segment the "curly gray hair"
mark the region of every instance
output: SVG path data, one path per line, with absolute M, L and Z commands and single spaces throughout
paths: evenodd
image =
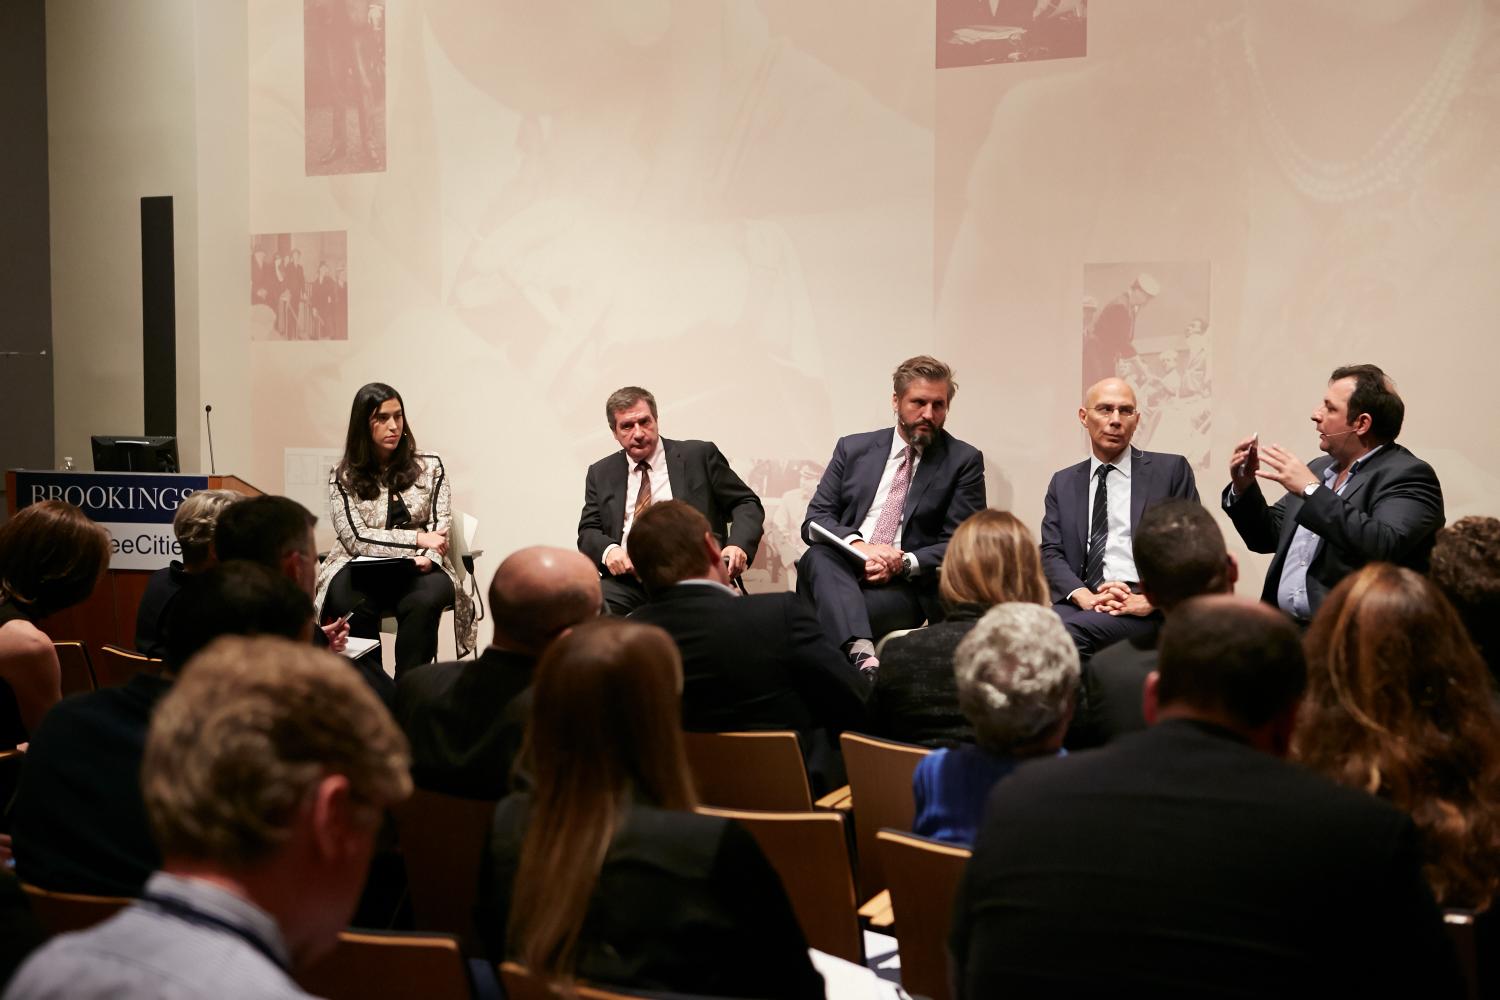
M 961 711 L 975 728 L 978 744 L 1000 753 L 1045 736 L 1068 715 L 1080 681 L 1079 653 L 1056 613 L 1049 608 L 1027 603 L 1002 603 L 990 609 L 960 643 L 953 658 Z

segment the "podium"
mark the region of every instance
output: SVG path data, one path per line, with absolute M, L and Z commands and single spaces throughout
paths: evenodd
M 104 644 L 133 650 L 137 611 L 151 573 L 181 555 L 171 531 L 171 521 L 182 498 L 201 489 L 226 489 L 253 497 L 262 492 L 236 475 L 185 475 L 169 473 L 127 473 L 14 469 L 5 471 L 6 506 L 8 516 L 38 500 L 59 499 L 72 503 L 110 531 L 112 540 L 110 567 L 88 600 L 39 621 L 37 626 L 54 641 L 83 640 L 96 660 Z

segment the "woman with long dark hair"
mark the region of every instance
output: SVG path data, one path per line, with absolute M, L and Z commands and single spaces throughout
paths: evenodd
M 477 925 L 491 959 L 515 958 L 542 977 L 727 997 L 823 997 L 823 986 L 779 879 L 750 835 L 733 821 L 698 814 L 680 729 L 681 661 L 672 639 L 660 628 L 616 619 L 600 619 L 580 626 L 554 641 L 536 668 L 531 717 L 522 759 L 533 777 L 533 789 L 504 799 L 497 807 L 481 881 Z
M 1491 697 L 1486 667 L 1452 605 L 1428 579 L 1408 569 L 1376 562 L 1345 578 L 1323 602 L 1305 637 L 1309 682 L 1293 739 L 1293 755 L 1309 767 L 1341 783 L 1375 793 L 1410 814 L 1422 835 L 1425 875 L 1440 906 L 1487 911 L 1500 891 L 1500 713 Z
M 315 600 L 320 620 L 350 613 L 350 635 L 377 639 L 381 615 L 394 613 L 398 621 L 394 662 L 397 672 L 433 660 L 437 651 L 437 630 L 444 608 L 454 606 L 460 657 L 474 648 L 476 629 L 472 600 L 457 581 L 448 535 L 451 519 L 450 488 L 440 456 L 419 451 L 399 393 L 385 383 L 370 383 L 359 389 L 352 404 L 343 458 L 334 469 L 329 483 L 329 507 L 337 541 L 320 569 Z M 410 567 L 376 567 L 358 576 L 351 564 L 359 556 L 407 558 Z
M 109 563 L 110 543 L 108 533 L 76 507 L 57 499 L 26 506 L 0 528 L 0 749 L 6 749 L 26 740 L 48 709 L 61 699 L 61 668 L 51 640 L 35 624 L 40 619 L 86 600 Z

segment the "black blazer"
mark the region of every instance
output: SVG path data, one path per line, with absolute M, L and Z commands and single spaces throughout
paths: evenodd
M 662 438 L 673 499 L 685 501 L 704 514 L 721 545 L 738 545 L 753 562 L 763 531 L 764 511 L 760 498 L 739 478 L 713 442 L 690 440 L 678 441 Z M 586 473 L 585 498 L 578 526 L 578 548 L 603 569 L 603 553 L 612 544 L 621 544 L 628 487 L 629 460 L 623 449 L 591 465 Z
M 1306 996 L 1457 996 L 1462 989 L 1454 954 L 1421 871 L 1418 837 L 1410 818 L 1386 803 L 1253 748 L 1225 729 L 1178 719 L 1123 738 L 1107 748 L 1023 764 L 991 794 L 974 852 L 959 891 L 951 940 L 962 997 L 1112 995 L 1277 997 Z
M 521 696 L 531 683 L 535 659 L 520 653 L 503 651 L 490 646 L 475 660 L 426 664 L 405 672 L 396 685 L 394 714 L 410 743 L 414 784 L 424 789 L 465 798 L 499 800 L 510 791 L 510 770 L 519 751 L 526 724 L 525 701 Z
M 1262 600 L 1275 606 L 1285 558 L 1298 525 L 1304 525 L 1321 538 L 1307 573 L 1308 606 L 1314 613 L 1328 593 L 1343 577 L 1369 562 L 1384 561 L 1425 571 L 1437 531 L 1445 521 L 1441 486 L 1432 467 L 1401 446 L 1391 442 L 1361 465 L 1341 496 L 1322 486 L 1309 498 L 1287 493 L 1273 506 L 1268 506 L 1258 482 L 1230 504 L 1228 486 L 1223 493 L 1225 508 L 1246 546 L 1253 552 L 1275 553 L 1263 587 Z M 1320 479 L 1334 459 L 1325 455 L 1309 463 L 1309 470 Z
M 865 722 L 865 681 L 825 635 L 806 600 L 788 592 L 736 597 L 707 584 L 682 583 L 669 588 L 632 614 L 630 619 L 662 627 L 675 639 L 683 659 L 682 723 L 685 730 L 700 732 L 791 729 L 799 733 L 815 793 L 825 792 L 843 783 L 843 767 L 837 752 L 837 735 L 845 729 L 861 729 Z
M 1043 567 L 1054 602 L 1064 601 L 1070 593 L 1084 586 L 1089 532 L 1089 500 L 1094 487 L 1090 473 L 1090 459 L 1055 473 L 1047 488 L 1040 543 Z M 1130 525 L 1133 533 L 1147 507 L 1167 499 L 1200 500 L 1190 463 L 1181 455 L 1143 451 L 1131 447 L 1131 496 Z
M 882 651 L 881 663 L 869 701 L 871 733 L 888 739 L 932 747 L 946 747 L 975 742 L 974 728 L 959 708 L 953 661 L 955 650 L 987 608 L 967 606 L 950 610 L 944 621 L 889 640 Z
M 575 974 L 592 983 L 725 997 L 823 998 L 824 986 L 809 957 L 806 943 L 780 880 L 749 833 L 731 820 L 632 804 L 609 847 L 590 902 L 576 950 Z M 475 928 L 492 962 L 515 956 L 507 947 L 507 919 L 531 804 L 530 795 L 516 793 L 498 804 L 481 872 Z
M 921 574 L 929 575 L 940 566 L 953 531 L 970 515 L 987 506 L 982 452 L 942 430 L 925 449 L 905 499 L 901 549 L 916 556 Z M 842 538 L 858 532 L 871 506 L 890 455 L 895 431 L 893 427 L 840 438 L 807 510 L 800 534 L 807 544 L 818 543 L 809 526 L 815 522 Z

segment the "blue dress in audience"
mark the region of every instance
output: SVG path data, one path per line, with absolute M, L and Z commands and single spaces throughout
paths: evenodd
M 913 775 L 913 788 L 916 808 L 913 832 L 921 836 L 965 847 L 971 847 L 983 816 L 984 808 L 991 788 L 1026 759 L 998 755 L 972 744 L 966 744 L 947 749 L 936 749 L 919 763 Z

